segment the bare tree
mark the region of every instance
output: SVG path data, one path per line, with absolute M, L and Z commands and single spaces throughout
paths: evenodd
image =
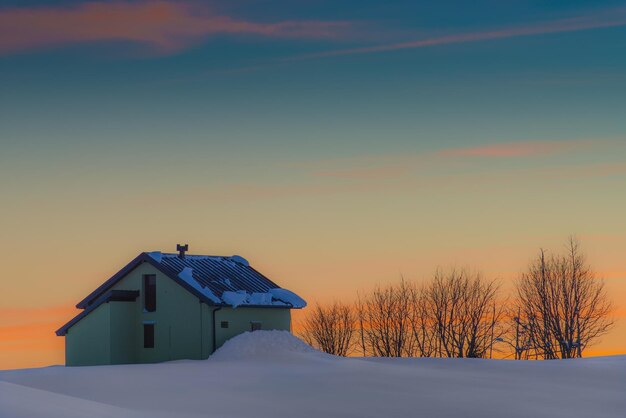
M 539 358 L 538 353 L 532 339 L 532 334 L 526 322 L 524 322 L 521 316 L 521 310 L 519 306 L 514 305 L 507 307 L 505 318 L 505 326 L 506 330 L 500 341 L 503 345 L 508 346 L 508 354 L 505 358 L 512 356 L 516 360 L 522 360 L 535 359 Z
M 603 281 L 597 279 L 595 274 L 587 264 L 577 239 L 570 238 L 566 253 L 547 257 L 545 251 L 541 250 L 538 258 L 531 263 L 527 272 L 523 273 L 516 284 L 517 297 L 516 308 L 519 312 L 517 319 L 519 328 L 523 330 L 528 346 L 528 356 L 547 359 L 582 357 L 584 350 L 612 328 L 613 322 L 609 316 L 612 310 L 612 305 L 605 290 Z
M 437 335 L 435 331 L 435 326 L 436 322 L 432 313 L 429 309 L 427 294 L 425 286 L 417 287 L 411 287 L 410 295 L 412 308 L 408 314 L 410 319 L 412 343 L 411 345 L 412 349 L 411 356 L 422 357 L 431 357 L 437 354 Z
M 340 356 L 347 356 L 353 351 L 355 342 L 356 316 L 351 306 L 336 302 L 331 305 L 325 307 L 317 304 L 304 320 L 301 335 L 307 343 L 327 353 Z
M 370 293 L 360 297 L 357 304 L 359 327 L 364 355 L 370 355 L 384 357 L 400 357 L 412 355 L 411 322 L 412 298 L 413 286 L 403 280 L 398 284 L 391 284 L 384 287 L 377 287 Z
M 362 352 L 366 355 L 393 357 L 413 356 L 424 357 L 440 356 L 453 357 L 491 357 L 494 343 L 504 332 L 500 324 L 503 314 L 503 307 L 497 300 L 499 288 L 495 281 L 486 281 L 478 274 L 473 275 L 464 270 L 452 270 L 448 273 L 437 272 L 431 281 L 421 286 L 403 280 L 399 283 L 376 288 L 370 293 L 358 298 L 357 307 Z
M 488 357 L 492 355 L 493 345 L 500 338 L 504 331 L 500 325 L 503 314 L 503 305 L 498 302 L 499 285 L 495 280 L 491 281 L 483 279 L 479 273 L 474 274 L 462 269 L 453 269 L 446 273 L 440 270 L 437 271 L 432 281 L 425 286 L 423 299 L 424 303 L 423 312 L 432 315 L 432 319 L 428 320 L 435 335 L 433 351 L 437 356 L 452 357 Z

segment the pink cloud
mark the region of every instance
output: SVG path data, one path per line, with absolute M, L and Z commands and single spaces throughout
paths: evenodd
M 364 155 L 352 157 L 337 158 L 295 163 L 289 163 L 290 167 L 306 170 L 311 176 L 318 178 L 332 178 L 350 180 L 381 180 L 396 179 L 409 176 L 417 171 L 435 165 L 439 165 L 446 160 L 454 159 L 459 160 L 470 160 L 478 158 L 517 158 L 546 156 L 593 150 L 597 152 L 620 149 L 620 142 L 615 139 L 600 139 L 552 140 L 542 140 L 510 142 L 444 149 L 412 154 Z M 622 168 L 604 165 L 601 172 L 609 175 L 613 172 L 619 173 Z
M 90 2 L 71 7 L 0 8 L 0 55 L 19 51 L 66 44 L 115 41 L 126 41 L 144 44 L 162 53 L 178 51 L 213 35 L 224 34 L 251 35 L 281 38 L 309 38 L 314 39 L 335 38 L 347 34 L 352 27 L 352 23 L 337 21 L 283 21 L 272 23 L 258 23 L 226 16 L 216 15 L 187 3 L 170 0 L 142 1 L 137 2 L 121 1 L 109 3 L 101 2 Z
M 554 33 L 571 32 L 594 29 L 626 26 L 626 9 L 620 8 L 597 14 L 565 19 L 560 19 L 542 23 L 500 29 L 496 30 L 464 33 L 431 38 L 371 46 L 343 49 L 303 55 L 287 58 L 286 61 L 312 58 L 359 54 L 419 48 L 432 46 L 483 41 L 516 37 L 529 36 Z
M 551 155 L 557 153 L 570 151 L 590 146 L 591 144 L 585 141 L 527 141 L 525 142 L 517 142 L 462 148 L 456 148 L 439 151 L 438 155 L 444 157 L 484 157 L 499 158 L 526 157 L 547 155 Z

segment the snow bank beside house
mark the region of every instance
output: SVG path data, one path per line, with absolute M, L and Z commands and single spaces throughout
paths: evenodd
M 209 358 L 214 361 L 220 361 L 247 360 L 258 361 L 262 359 L 275 358 L 285 358 L 292 355 L 304 354 L 316 356 L 326 356 L 287 331 L 273 330 L 263 331 L 246 332 L 230 339 Z

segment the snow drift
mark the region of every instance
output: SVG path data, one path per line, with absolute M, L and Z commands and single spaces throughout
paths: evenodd
M 513 361 L 454 359 L 435 359 L 343 358 L 322 354 L 285 332 L 256 331 L 233 338 L 207 361 L 179 361 L 159 364 L 82 367 L 67 368 L 58 366 L 38 369 L 0 371 L 0 418 L 81 418 L 85 417 L 148 418 L 179 418 L 221 417 L 226 418 L 294 416 L 298 418 L 339 417 L 425 417 L 454 418 L 458 417 L 507 418 L 545 417 L 556 418 L 624 418 L 626 409 L 626 356 L 557 361 Z
M 289 331 L 275 331 L 263 331 L 247 332 L 239 335 L 229 340 L 211 356 L 210 360 L 215 361 L 237 361 L 244 360 L 257 361 L 271 359 L 285 359 L 294 357 L 299 357 L 303 359 L 307 357 L 312 358 L 324 356 L 328 356 L 313 348 L 300 339 L 294 336 Z

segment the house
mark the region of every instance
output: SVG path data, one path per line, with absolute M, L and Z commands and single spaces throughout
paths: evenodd
M 76 305 L 82 312 L 56 331 L 56 335 L 65 337 L 66 366 L 160 362 L 179 359 L 205 359 L 228 339 L 243 332 L 264 329 L 291 330 L 291 309 L 305 308 L 306 302 L 291 291 L 282 288 L 253 268 L 240 256 L 223 257 L 186 254 L 188 245 L 177 245 L 177 253 L 143 252 Z

